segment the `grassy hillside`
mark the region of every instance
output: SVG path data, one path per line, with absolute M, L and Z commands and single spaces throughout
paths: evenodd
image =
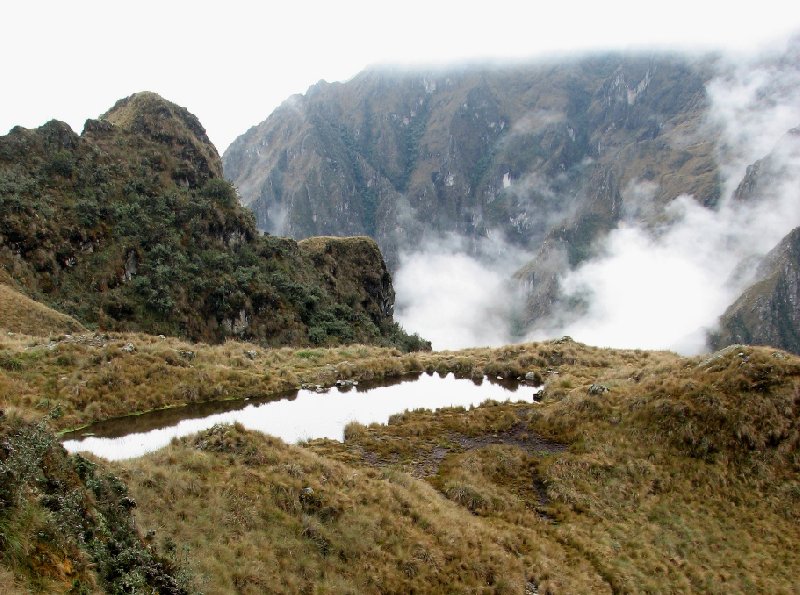
M 19 333 L 31 335 L 45 335 L 49 333 L 63 334 L 84 331 L 84 327 L 73 318 L 58 312 L 42 304 L 31 299 L 4 283 L 2 271 L 0 271 L 0 320 L 2 320 L 2 328 L 7 332 Z
M 611 352 L 571 345 L 562 350 L 563 363 L 533 368 L 550 372 L 542 404 L 488 404 L 474 410 L 418 411 L 395 416 L 388 426 L 349 426 L 345 444 L 319 440 L 298 448 L 233 427 L 217 427 L 153 455 L 119 465 L 139 500 L 142 523 L 163 537 L 188 543 L 187 567 L 192 569 L 197 588 L 214 592 L 430 592 L 543 593 L 610 592 L 795 593 L 800 511 L 798 396 L 800 361 L 781 352 L 753 348 L 731 349 L 710 359 L 683 359 L 665 354 Z M 528 346 L 515 350 L 516 357 L 553 358 L 550 346 Z M 508 361 L 508 354 L 494 353 L 496 359 Z
M 213 346 L 140 335 L 84 335 L 53 339 L 3 334 L 0 372 L 3 443 L 0 467 L 10 469 L 9 454 L 31 452 L 22 439 L 31 435 L 51 449 L 26 468 L 47 474 L 51 460 L 71 470 L 87 464 L 53 447 L 51 431 L 125 412 L 207 399 L 262 394 L 307 382 L 329 384 L 342 377 L 367 379 L 417 370 L 514 377 L 530 372 L 545 384 L 541 403 L 487 404 L 470 410 L 414 411 L 394 416 L 388 426 L 350 424 L 344 443 L 321 440 L 293 446 L 234 426 L 216 427 L 140 459 L 111 464 L 93 460 L 94 477 L 119 477 L 117 511 L 124 496 L 134 499 L 137 535 L 126 537 L 131 548 L 148 547 L 127 570 L 141 584 L 154 564 L 189 592 L 380 593 L 437 592 L 538 593 L 615 592 L 794 593 L 800 538 L 800 358 L 766 348 L 734 347 L 710 356 L 685 359 L 671 353 L 598 349 L 564 340 L 491 349 L 405 354 L 397 350 L 356 345 L 331 349 L 268 349 L 236 342 Z M 68 579 L 112 591 L 108 577 L 95 571 L 81 539 L 70 537 L 59 519 L 75 510 L 58 492 L 70 486 L 72 497 L 99 506 L 96 484 L 88 480 L 32 481 L 9 475 L 16 500 L 0 510 L 4 539 L 0 546 L 0 576 L 21 591 L 66 591 Z M 41 550 L 42 525 L 66 545 L 37 565 L 28 553 Z M 23 526 L 20 506 L 40 520 Z M 68 560 L 77 574 L 55 573 Z M 96 522 L 100 517 L 89 508 L 78 509 Z

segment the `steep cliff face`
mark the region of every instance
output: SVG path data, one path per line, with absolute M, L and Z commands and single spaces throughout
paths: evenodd
M 235 190 L 221 176 L 222 164 L 199 121 L 186 110 L 150 93 L 140 93 L 122 100 L 98 120 L 88 120 L 82 135 L 75 134 L 67 125 L 53 120 L 35 131 L 17 127 L 0 140 L 0 262 L 7 282 L 85 323 L 115 330 L 135 330 L 184 336 L 197 340 L 216 341 L 233 336 L 274 344 L 314 342 L 321 344 L 351 341 L 389 343 L 404 336 L 389 316 L 377 319 L 373 313 L 385 307 L 383 295 L 373 298 L 369 288 L 356 289 L 364 274 L 343 266 L 340 275 L 361 298 L 348 305 L 327 288 L 327 279 L 291 240 L 259 235 L 250 212 L 240 206 Z M 386 272 L 379 252 L 364 266 L 374 266 L 379 277 Z M 346 258 L 349 244 L 343 244 L 336 254 Z
M 759 267 L 757 274 L 758 281 L 751 286 L 731 305 L 720 319 L 720 328 L 710 341 L 717 347 L 738 343 L 773 346 L 800 354 L 800 228 L 796 228 L 769 253 Z
M 370 70 L 343 84 L 318 83 L 304 95 L 290 98 L 266 120 L 238 138 L 224 154 L 225 176 L 239 188 L 243 202 L 255 212 L 259 228 L 300 238 L 320 234 L 341 235 L 366 234 L 376 238 L 392 268 L 397 262 L 398 250 L 411 246 L 425 234 L 450 231 L 478 239 L 497 229 L 515 244 L 536 249 L 548 235 L 559 232 L 567 242 L 571 262 L 583 258 L 594 238 L 616 224 L 624 210 L 637 208 L 626 196 L 641 181 L 651 185 L 654 212 L 680 194 L 689 193 L 705 204 L 713 204 L 720 195 L 713 133 L 698 136 L 706 108 L 707 67 L 668 56 L 649 57 L 606 56 L 555 64 L 541 64 L 490 69 L 475 68 L 424 73 Z

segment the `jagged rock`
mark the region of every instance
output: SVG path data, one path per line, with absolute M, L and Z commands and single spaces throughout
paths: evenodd
M 129 250 L 126 259 L 123 273 L 122 278 L 123 282 L 130 281 L 136 273 L 138 269 L 138 259 L 135 250 Z

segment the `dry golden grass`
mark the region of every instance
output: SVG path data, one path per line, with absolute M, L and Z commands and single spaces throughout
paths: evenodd
M 84 330 L 82 325 L 74 319 L 31 299 L 5 284 L 0 280 L 0 331 L 19 333 L 31 335 L 43 335 L 80 332 Z
M 0 586 L 4 595 L 23 595 L 28 592 L 20 584 L 20 583 L 13 573 L 8 569 L 0 565 Z
M 130 334 L 44 338 L 17 335 L 0 337 L 0 406 L 34 417 L 47 413 L 60 428 L 124 413 L 205 400 L 271 394 L 306 383 L 330 384 L 339 378 L 378 379 L 413 371 L 517 377 L 531 371 L 545 383 L 542 403 L 489 403 L 471 410 L 413 411 L 394 416 L 388 426 L 350 424 L 344 444 L 323 440 L 296 447 L 234 427 L 217 428 L 140 459 L 110 466 L 127 475 L 137 501 L 140 528 L 156 530 L 154 545 L 193 572 L 197 589 L 206 592 L 498 592 L 523 593 L 538 584 L 538 593 L 611 592 L 794 593 L 800 557 L 800 358 L 765 348 L 733 347 L 711 357 L 682 358 L 672 353 L 597 349 L 566 340 L 451 352 L 402 354 L 395 350 L 355 345 L 332 349 L 264 349 L 250 344 L 193 345 L 175 339 Z
M 419 592 L 522 593 L 535 574 L 553 572 L 556 583 L 574 591 L 604 592 L 604 584 L 590 566 L 557 543 L 543 543 L 521 534 L 511 536 L 504 527 L 487 522 L 440 495 L 427 483 L 390 470 L 357 469 L 319 456 L 308 450 L 229 426 L 218 427 L 139 460 L 115 464 L 128 479 L 138 503 L 138 524 L 144 530 L 155 530 L 154 543 L 168 553 L 174 542 L 183 546 L 183 561 L 196 577 L 198 590 L 215 593 L 402 593 Z
M 389 426 L 351 426 L 345 445 L 323 440 L 308 445 L 317 452 L 356 467 L 373 466 L 426 475 L 439 492 L 476 515 L 502 525 L 507 539 L 526 534 L 538 543 L 557 543 L 587 563 L 612 592 L 797 593 L 796 569 L 800 564 L 800 389 L 800 359 L 770 349 L 737 347 L 707 359 L 687 359 L 641 354 L 638 364 L 619 358 L 609 368 L 574 365 L 549 376 L 543 404 L 492 404 L 468 411 L 413 412 L 395 416 Z M 581 592 L 553 583 L 551 575 L 534 572 L 543 592 Z M 589 394 L 589 386 L 601 382 L 611 390 L 601 394 Z M 540 439 L 563 442 L 568 448 L 559 452 Z
M 421 352 L 404 354 L 395 349 L 361 345 L 313 349 L 265 348 L 252 344 L 231 341 L 220 345 L 194 344 L 177 339 L 130 333 L 110 334 L 54 335 L 48 336 L 0 335 L 0 407 L 11 408 L 27 418 L 49 414 L 56 429 L 72 428 L 117 416 L 206 401 L 268 396 L 299 388 L 302 383 L 331 385 L 338 379 L 374 380 L 419 371 L 455 372 L 460 375 L 518 377 L 531 370 L 544 377 L 550 371 L 558 371 L 560 386 L 573 383 L 577 386 L 591 378 L 601 377 L 613 366 L 629 366 L 638 361 L 675 361 L 673 354 L 602 350 L 567 342 L 516 345 L 497 349 L 476 349 L 457 352 Z

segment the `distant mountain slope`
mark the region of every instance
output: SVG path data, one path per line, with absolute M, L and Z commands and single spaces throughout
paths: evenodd
M 399 250 L 412 246 L 425 235 L 452 231 L 477 240 L 500 230 L 513 243 L 535 251 L 546 237 L 556 234 L 565 239 L 571 264 L 584 258 L 593 239 L 615 225 L 624 211 L 654 217 L 661 206 L 687 192 L 705 204 L 715 204 L 720 194 L 713 130 L 699 134 L 707 106 L 705 84 L 711 74 L 708 62 L 691 62 L 670 55 L 648 56 L 609 55 L 569 61 L 497 68 L 470 68 L 428 72 L 365 71 L 347 83 L 317 83 L 304 95 L 293 96 L 264 121 L 237 139 L 223 155 L 226 177 L 234 183 L 262 229 L 292 236 L 367 234 L 377 239 L 391 267 L 395 267 Z M 638 205 L 631 189 L 642 182 L 650 185 L 650 205 Z
M 767 255 L 759 267 L 756 282 L 751 286 L 731 305 L 720 319 L 720 329 L 712 338 L 712 342 L 716 347 L 737 343 L 768 345 L 796 353 L 800 352 L 800 228 L 796 228 Z
M 794 228 L 762 259 L 751 266 L 755 271 L 751 276 L 754 280 L 728 308 L 719 320 L 719 328 L 709 336 L 711 346 L 717 348 L 736 343 L 768 345 L 800 354 L 800 256 L 800 228 Z M 787 132 L 768 155 L 749 166 L 743 179 L 734 192 L 734 200 L 744 203 L 775 200 L 781 196 L 793 201 L 800 201 L 800 127 L 795 127 Z
M 270 344 L 360 342 L 396 343 L 407 339 L 383 304 L 393 302 L 394 294 L 389 283 L 378 296 L 354 283 L 355 298 L 346 304 L 326 289 L 323 275 L 292 240 L 260 236 L 250 213 L 241 207 L 233 187 L 223 179 L 220 158 L 194 115 L 152 93 L 139 93 L 120 101 L 98 120 L 88 120 L 80 137 L 65 124 L 53 120 L 35 131 L 17 127 L 0 140 L 0 266 L 26 293 L 90 325 L 113 330 L 137 330 L 182 336 L 196 340 L 220 341 L 231 335 Z M 369 252 L 378 277 L 388 273 L 376 247 L 364 242 L 345 246 Z M 339 277 L 365 274 L 342 265 L 338 270 Z

